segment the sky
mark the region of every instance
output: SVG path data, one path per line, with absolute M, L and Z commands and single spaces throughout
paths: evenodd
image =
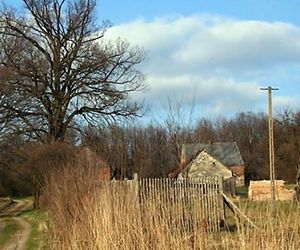
M 275 113 L 284 109 L 294 110 L 300 108 L 300 0 L 294 0 L 185 0 L 135 0 L 98 0 L 96 17 L 100 20 L 110 20 L 112 26 L 105 35 L 110 39 L 122 38 L 134 45 L 142 47 L 146 53 L 146 57 L 139 67 L 146 76 L 147 91 L 142 93 L 136 93 L 133 98 L 137 100 L 144 100 L 150 109 L 144 118 L 145 121 L 164 119 L 169 111 L 168 102 L 174 107 L 179 106 L 186 115 L 193 109 L 193 119 L 221 117 L 219 116 L 231 117 L 241 111 L 265 112 L 267 108 L 267 92 L 259 91 L 260 87 L 271 86 L 280 88 L 272 94 Z M 3 2 L 19 5 L 21 0 L 12 0 Z

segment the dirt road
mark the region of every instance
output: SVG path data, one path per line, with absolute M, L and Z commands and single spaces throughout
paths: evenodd
M 25 220 L 21 217 L 16 216 L 18 215 L 25 211 L 28 211 L 32 209 L 32 202 L 27 200 L 19 201 L 11 200 L 7 200 L 5 201 L 5 205 L 2 205 L 0 212 L 0 217 L 6 218 L 6 221 L 11 221 L 18 225 L 18 229 L 16 233 L 9 238 L 9 240 L 2 249 L 7 250 L 22 250 L 26 249 L 26 244 L 29 238 L 31 230 L 31 225 Z M 2 224 L 2 228 L 6 225 Z
M 0 207 L 1 205 L 0 212 L 0 217 L 8 217 L 17 216 L 23 212 L 32 210 L 33 206 L 32 201 L 28 200 L 14 200 L 10 199 L 6 201 L 1 203 L 1 199 L 0 202 Z
M 31 230 L 31 225 L 21 217 L 15 217 L 11 219 L 19 226 L 19 230 L 10 238 L 9 242 L 6 243 L 3 249 L 6 250 L 25 250 L 26 248 L 26 244 L 29 238 Z

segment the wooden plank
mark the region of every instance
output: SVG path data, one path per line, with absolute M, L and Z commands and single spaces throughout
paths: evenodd
M 216 216 L 215 211 L 216 207 L 215 200 L 215 177 L 212 177 L 211 180 L 210 187 L 211 185 L 210 191 L 211 189 L 211 199 L 212 215 L 212 228 L 215 233 L 217 230 Z
M 206 223 L 205 220 L 206 216 L 205 215 L 205 203 L 204 190 L 203 181 L 202 179 L 199 183 L 200 192 L 201 206 L 201 221 L 202 227 L 206 225 L 203 224 Z
M 219 175 L 218 182 L 218 188 L 219 204 L 219 209 L 220 215 L 219 213 L 220 219 L 223 222 L 225 222 L 225 217 L 226 219 L 225 212 L 224 203 L 222 195 L 223 192 L 224 194 L 223 187 L 223 178 L 220 176 Z
M 214 185 L 214 189 L 215 187 L 214 192 L 215 196 L 214 200 L 215 212 L 215 216 L 216 230 L 219 231 L 220 229 L 220 216 L 219 218 L 220 212 L 218 211 L 220 211 L 218 189 L 218 178 L 219 180 L 218 176 L 216 176 L 214 182 L 215 182 Z
M 249 223 L 249 225 L 256 229 L 257 229 L 256 225 L 237 207 L 223 192 L 222 195 L 224 199 L 226 205 L 230 208 L 232 212 L 238 216 L 239 218 L 243 219 Z

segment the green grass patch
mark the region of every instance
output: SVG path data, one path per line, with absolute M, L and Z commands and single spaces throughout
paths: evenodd
M 255 221 L 258 217 L 258 215 L 263 214 L 270 214 L 271 217 L 272 205 L 273 204 L 269 201 L 257 201 L 241 200 L 238 202 L 236 202 L 236 204 L 244 213 Z M 300 214 L 300 204 L 298 203 L 293 202 L 289 201 L 276 201 L 275 206 L 277 216 L 278 215 L 285 217 L 289 216 L 289 214 L 294 213 Z
M 242 198 L 248 197 L 248 187 L 244 186 L 245 187 L 236 187 L 236 195 L 239 196 L 244 197 Z
M 290 190 L 295 190 L 296 186 L 296 184 L 285 184 L 284 187 Z
M 18 224 L 16 224 L 13 220 L 7 219 L 1 221 L 1 225 L 3 225 L 3 227 L 0 231 L 0 246 L 4 246 L 16 232 L 20 229 Z
M 22 216 L 25 219 L 30 223 L 32 227 L 29 239 L 27 243 L 27 249 L 29 250 L 44 249 L 46 248 L 45 243 L 45 234 L 46 234 L 48 230 L 49 220 L 47 213 L 41 210 L 35 210 L 24 213 Z
M 240 210 L 258 226 L 265 223 L 263 216 L 267 215 L 272 216 L 272 203 L 269 201 L 250 201 L 245 199 L 241 199 L 241 200 L 234 202 Z M 293 202 L 289 201 L 276 201 L 275 205 L 276 213 L 276 217 L 288 218 L 292 214 L 300 214 L 300 203 Z M 237 223 L 237 217 L 230 211 L 228 207 L 225 207 L 226 221 L 228 225 L 232 225 Z
M 12 197 L 12 199 L 17 200 L 25 201 L 26 200 L 33 201 L 33 196 L 25 196 L 21 197 Z

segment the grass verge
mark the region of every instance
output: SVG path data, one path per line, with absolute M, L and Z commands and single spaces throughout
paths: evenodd
M 47 213 L 41 210 L 32 210 L 34 211 L 30 211 L 23 214 L 22 217 L 31 224 L 31 231 L 29 239 L 27 243 L 26 249 L 30 250 L 43 249 L 46 247 L 45 238 L 44 236 L 48 229 L 48 218 Z

